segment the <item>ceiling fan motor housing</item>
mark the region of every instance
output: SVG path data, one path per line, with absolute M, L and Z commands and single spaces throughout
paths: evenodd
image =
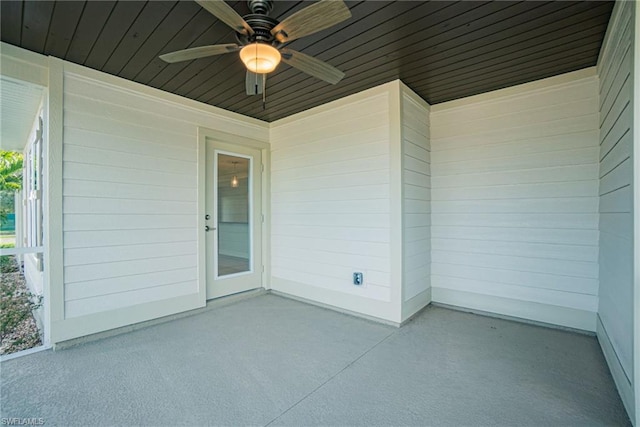
M 236 33 L 236 38 L 241 45 L 245 45 L 256 42 L 266 43 L 273 45 L 277 44 L 275 37 L 271 34 L 271 30 L 280 22 L 268 16 L 273 7 L 273 0 L 248 0 L 247 4 L 252 13 L 242 17 L 245 21 L 254 31 L 254 35 L 249 35 L 240 33 Z
M 246 22 L 250 25 L 254 32 L 253 36 L 239 33 L 235 33 L 238 41 L 241 45 L 249 44 L 255 42 L 261 42 L 271 44 L 277 44 L 277 41 L 271 33 L 271 30 L 280 22 L 266 15 L 256 14 L 251 14 L 243 17 Z

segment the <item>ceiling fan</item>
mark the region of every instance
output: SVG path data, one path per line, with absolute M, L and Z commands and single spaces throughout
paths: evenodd
M 172 63 L 234 52 L 238 52 L 247 69 L 246 76 L 246 91 L 249 96 L 263 93 L 267 74 L 275 70 L 280 61 L 312 76 L 332 84 L 338 83 L 344 76 L 343 72 L 321 60 L 294 50 L 285 48 L 285 44 L 296 39 L 312 34 L 337 24 L 351 17 L 349 9 L 342 0 L 321 0 L 287 17 L 281 22 L 268 16 L 273 7 L 273 0 L 247 0 L 248 6 L 252 13 L 242 17 L 223 0 L 195 0 L 198 4 L 233 29 L 236 33 L 237 43 L 204 46 L 186 49 L 161 55 L 160 59 Z

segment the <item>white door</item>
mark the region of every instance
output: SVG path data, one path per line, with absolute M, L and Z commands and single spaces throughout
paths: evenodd
M 206 241 L 207 299 L 215 298 L 262 287 L 262 244 L 261 183 L 262 167 L 261 154 L 259 150 L 208 140 L 206 146 L 206 213 L 205 217 Z

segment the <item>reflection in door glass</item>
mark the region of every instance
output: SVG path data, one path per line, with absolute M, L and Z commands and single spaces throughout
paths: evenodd
M 222 276 L 251 271 L 250 218 L 250 159 L 218 153 L 217 201 L 218 223 L 218 276 Z

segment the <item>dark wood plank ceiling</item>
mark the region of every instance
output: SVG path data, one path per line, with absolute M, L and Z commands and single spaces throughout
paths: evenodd
M 266 110 L 259 96 L 246 96 L 244 88 L 244 68 L 236 53 L 167 65 L 157 57 L 161 54 L 196 46 L 235 42 L 233 31 L 192 1 L 5 1 L 0 1 L 1 41 L 36 52 L 54 56 L 173 93 L 263 120 L 272 121 L 399 78 L 432 105 L 447 101 L 543 78 L 595 65 L 613 5 L 610 1 L 429 1 L 347 1 L 353 17 L 332 28 L 292 42 L 288 46 L 326 61 L 344 71 L 347 77 L 334 86 L 306 75 L 284 64 L 268 77 Z M 276 1 L 271 16 L 280 20 L 310 3 L 296 1 Z M 228 2 L 241 16 L 250 13 L 245 1 Z

